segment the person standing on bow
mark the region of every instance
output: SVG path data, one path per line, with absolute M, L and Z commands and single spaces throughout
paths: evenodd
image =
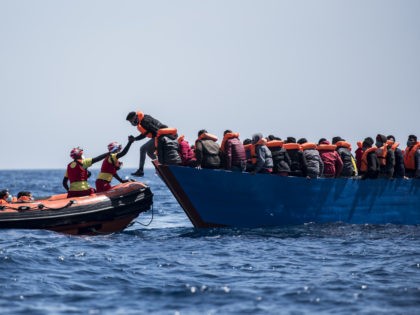
M 127 115 L 126 120 L 130 122 L 134 127 L 135 125 L 140 133 L 141 134 L 133 139 L 136 141 L 141 140 L 145 138 L 151 138 L 140 147 L 140 157 L 139 168 L 133 173 L 131 175 L 140 177 L 144 175 L 144 165 L 146 157 L 146 153 L 152 159 L 156 159 L 155 150 L 156 150 L 155 143 L 155 138 L 159 129 L 166 128 L 169 126 L 163 124 L 159 121 L 151 116 L 139 111 L 140 112 L 136 112 L 132 111 Z
M 98 156 L 94 158 L 83 158 L 83 149 L 76 147 L 71 150 L 70 157 L 74 160 L 68 164 L 66 172 L 62 182 L 63 186 L 68 192 L 67 198 L 86 196 L 91 195 L 95 193 L 95 189 L 91 188 L 88 183 L 87 180 L 90 175 L 90 173 L 87 169 L 93 164 L 104 159 L 108 154 L 108 152 Z M 70 188 L 68 185 L 68 181 L 70 181 Z
M 102 164 L 101 171 L 98 175 L 97 179 L 95 183 L 97 192 L 103 192 L 108 190 L 112 188 L 111 184 L 112 178 L 117 179 L 121 184 L 129 181 L 121 179 L 117 172 L 121 168 L 122 164 L 119 160 L 119 158 L 123 157 L 128 151 L 131 145 L 134 141 L 134 136 L 129 136 L 127 144 L 121 152 L 122 146 L 116 142 L 111 142 L 108 146 L 108 156 L 104 159 Z

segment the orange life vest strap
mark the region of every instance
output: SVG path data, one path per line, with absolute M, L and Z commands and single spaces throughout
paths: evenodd
M 182 136 L 179 136 L 178 140 L 177 138 L 178 143 L 182 143 L 180 142 L 184 141 L 185 136 L 184 135 L 180 135 Z
M 287 150 L 301 150 L 301 145 L 297 143 L 286 143 L 282 146 Z
M 155 138 L 155 146 L 157 149 L 159 137 L 165 135 L 176 135 L 177 133 L 177 129 L 175 128 L 170 127 L 166 128 L 162 128 L 157 131 L 157 134 Z
M 347 149 L 351 150 L 351 144 L 345 141 L 339 141 L 334 144 L 338 147 L 336 148 L 344 147 L 342 148 L 347 148 Z
M 226 150 L 224 148 L 225 144 L 228 139 L 237 138 L 239 138 L 239 133 L 235 133 L 231 132 L 233 133 L 226 133 L 224 136 L 220 147 L 222 151 Z
M 206 139 L 216 141 L 218 140 L 217 136 L 214 135 L 209 133 L 204 133 L 200 135 L 197 140 L 208 140 Z
M 321 144 L 317 145 L 317 150 L 320 151 L 332 151 L 336 150 L 337 145 L 325 144 Z
M 315 149 L 317 148 L 317 145 L 315 143 L 311 143 L 307 142 L 303 144 L 301 144 L 301 146 L 302 150 Z
M 277 147 L 283 147 L 284 143 L 283 141 L 279 140 L 270 140 L 272 141 L 268 141 L 266 145 L 268 145 L 266 146 L 270 148 Z

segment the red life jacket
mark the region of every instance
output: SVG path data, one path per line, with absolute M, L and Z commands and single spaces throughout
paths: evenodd
M 98 175 L 98 179 L 101 179 L 106 181 L 111 182 L 111 181 L 113 177 L 117 172 L 120 168 L 122 163 L 117 159 L 118 160 L 113 160 L 111 154 L 103 160 L 100 174 Z
M 70 182 L 70 183 L 74 182 L 83 181 L 87 181 L 88 177 L 88 170 L 83 168 L 81 160 L 75 160 L 68 164 L 67 169 L 67 175 Z M 71 167 L 72 163 L 74 165 L 73 163 L 77 164 L 73 167 Z

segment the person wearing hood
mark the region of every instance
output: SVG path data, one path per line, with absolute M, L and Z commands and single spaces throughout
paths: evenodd
M 392 149 L 392 141 L 387 142 L 386 136 L 379 133 L 376 137 L 376 142 L 375 144 L 377 148 L 376 152 L 379 162 L 379 178 L 387 178 L 389 179 L 393 177 L 395 164 L 395 155 Z
M 255 147 L 256 163 L 254 171 L 252 172 L 253 174 L 260 173 L 264 173 L 268 174 L 272 173 L 273 169 L 273 161 L 271 152 L 266 145 L 267 141 L 261 133 L 255 133 L 252 138 L 252 143 Z
M 417 136 L 413 135 L 409 135 L 408 137 L 407 144 L 407 148 L 405 149 L 404 156 L 404 162 L 405 166 L 406 176 L 410 178 L 420 178 L 420 142 L 417 141 Z

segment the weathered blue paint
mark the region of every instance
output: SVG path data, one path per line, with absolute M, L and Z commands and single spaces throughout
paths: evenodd
M 272 175 L 243 173 L 220 170 L 196 169 L 187 167 L 155 165 L 162 178 L 174 194 L 188 216 L 196 227 L 226 226 L 237 227 L 257 227 L 291 225 L 301 224 L 309 222 L 325 223 L 332 222 L 345 222 L 355 224 L 384 224 L 388 223 L 409 225 L 420 224 L 420 180 L 406 180 L 402 179 L 388 180 L 384 179 L 370 180 L 348 179 L 311 179 L 292 177 L 283 177 Z

